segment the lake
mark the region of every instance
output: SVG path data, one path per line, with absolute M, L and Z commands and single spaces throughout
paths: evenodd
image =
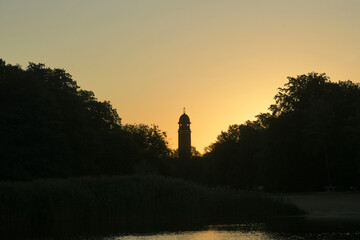
M 306 240 L 311 239 L 323 240 L 360 239 L 360 218 L 356 217 L 320 217 L 305 217 L 283 218 L 264 223 L 235 224 L 219 225 L 211 225 L 198 230 L 188 231 L 162 232 L 142 234 L 121 234 L 95 239 L 110 240 L 204 240 L 243 240 L 295 240 L 302 239 Z

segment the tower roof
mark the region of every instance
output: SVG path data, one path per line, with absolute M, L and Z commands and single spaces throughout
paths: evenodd
M 178 124 L 190 124 L 190 119 L 188 115 L 184 113 L 180 116 Z

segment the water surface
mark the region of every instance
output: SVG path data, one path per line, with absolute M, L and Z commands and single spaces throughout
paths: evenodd
M 236 240 L 298 240 L 302 239 L 306 240 L 311 239 L 323 240 L 360 239 L 360 218 L 349 218 L 343 217 L 339 218 L 319 217 L 303 218 L 288 218 L 280 219 L 264 223 L 216 225 L 208 226 L 201 230 L 191 231 L 167 232 L 140 234 L 120 235 L 102 238 L 102 240 Z

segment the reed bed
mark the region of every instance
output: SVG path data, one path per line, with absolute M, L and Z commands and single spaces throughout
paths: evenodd
M 277 216 L 294 215 L 302 212 L 292 204 L 283 200 L 275 198 L 263 193 L 237 191 L 229 189 L 208 187 L 177 179 L 173 179 L 157 176 L 119 176 L 107 177 L 82 177 L 78 178 L 38 180 L 29 182 L 0 182 L 0 231 L 12 234 L 28 235 L 34 233 L 52 234 L 67 233 L 78 234 L 94 232 L 148 231 L 201 224 L 209 224 L 233 221 L 244 221 L 257 220 Z

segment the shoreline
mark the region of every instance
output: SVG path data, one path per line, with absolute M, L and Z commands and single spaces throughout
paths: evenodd
M 294 204 L 301 209 L 307 212 L 308 214 L 304 216 L 312 217 L 343 218 L 360 218 L 360 192 L 318 192 L 316 193 L 309 193 L 289 194 L 283 195 L 284 199 L 285 199 Z

